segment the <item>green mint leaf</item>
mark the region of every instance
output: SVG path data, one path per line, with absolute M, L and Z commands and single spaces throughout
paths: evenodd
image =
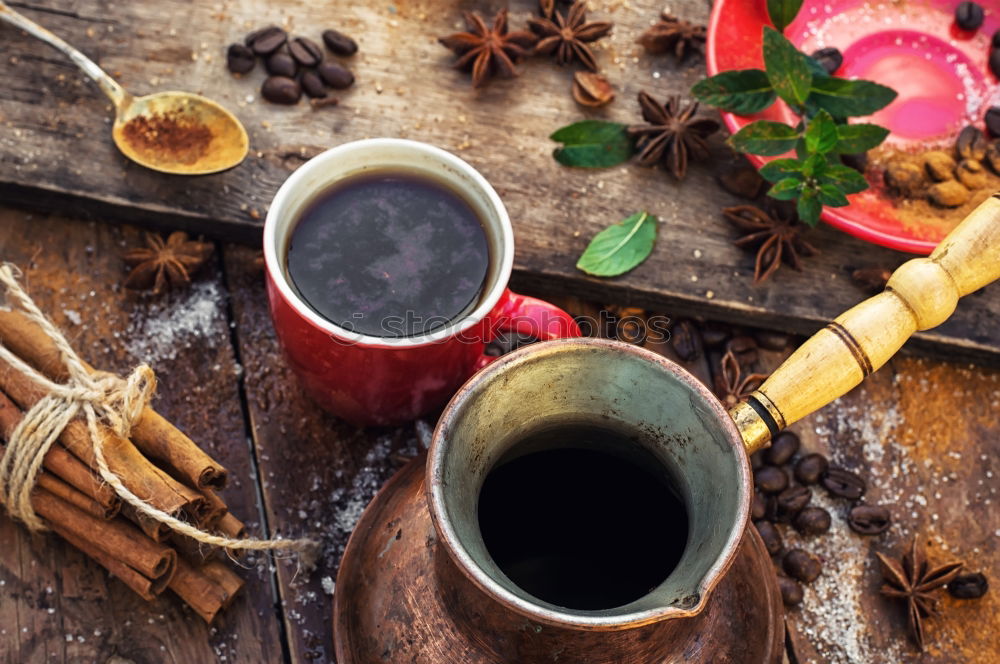
M 647 212 L 639 212 L 602 231 L 595 236 L 577 262 L 576 268 L 590 275 L 604 277 L 618 276 L 633 269 L 644 261 L 652 251 L 657 233 L 658 219 Z
M 588 168 L 606 168 L 625 162 L 634 154 L 634 143 L 631 137 L 627 135 L 626 125 L 622 124 L 595 120 L 586 120 L 563 127 L 552 134 L 550 138 L 565 145 L 554 150 L 553 155 L 558 162 L 566 166 Z
M 806 159 L 803 165 L 803 175 L 807 178 L 812 178 L 820 175 L 824 173 L 828 165 L 828 162 L 825 156 L 821 154 L 813 154 Z
M 777 31 L 783 31 L 792 22 L 802 6 L 804 0 L 768 0 L 767 5 L 768 14 Z
M 829 166 L 819 178 L 820 183 L 833 185 L 837 187 L 846 194 L 851 194 L 860 192 L 868 188 L 868 183 L 862 174 L 854 169 L 844 165 L 838 164 L 834 164 Z
M 774 102 L 776 96 L 766 73 L 758 69 L 746 69 L 748 70 L 727 71 L 699 81 L 691 89 L 692 94 L 701 101 L 725 111 L 746 115 L 764 110 Z
M 796 49 L 781 33 L 765 25 L 763 39 L 763 54 L 767 76 L 777 95 L 795 108 L 801 107 L 809 96 L 813 80 L 813 76 L 803 54 Z
M 833 184 L 822 184 L 818 189 L 818 200 L 824 205 L 835 207 L 842 207 L 848 205 L 849 201 L 841 190 Z
M 783 154 L 793 148 L 799 138 L 799 132 L 794 128 L 784 123 L 765 121 L 757 121 L 746 126 L 728 139 L 731 146 L 738 151 L 765 156 L 775 156 Z
M 822 206 L 817 197 L 817 192 L 811 189 L 803 190 L 801 197 L 797 201 L 796 209 L 799 218 L 810 226 L 815 226 L 819 219 L 822 210 Z
M 778 200 L 793 200 L 799 196 L 804 184 L 802 180 L 793 177 L 789 177 L 778 182 L 767 192 L 767 195 Z
M 770 182 L 775 182 L 787 178 L 803 179 L 802 168 L 803 170 L 803 162 L 797 159 L 788 158 L 772 160 L 760 168 L 759 174 L 766 180 Z
M 808 67 L 814 77 L 829 77 L 829 74 L 823 66 L 814 58 L 810 56 L 806 56 L 805 58 Z
M 819 108 L 825 110 L 835 117 L 849 117 L 869 115 L 883 108 L 896 98 L 897 93 L 890 88 L 873 82 L 861 80 L 850 80 L 832 77 L 813 77 L 809 100 Z
M 833 150 L 838 143 L 838 127 L 829 113 L 822 109 L 812 120 L 806 130 L 804 136 L 807 150 L 811 153 L 820 154 L 825 154 Z
M 845 124 L 837 127 L 838 140 L 835 150 L 843 154 L 855 154 L 865 152 L 881 144 L 890 133 L 888 129 L 878 125 L 862 123 L 858 124 Z

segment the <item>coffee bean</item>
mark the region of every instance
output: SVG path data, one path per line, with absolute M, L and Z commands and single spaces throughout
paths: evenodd
M 704 345 L 709 348 L 719 348 L 732 334 L 731 329 L 720 324 L 710 322 L 701 326 L 701 334 Z
M 806 507 L 812 498 L 812 494 L 811 490 L 803 486 L 792 486 L 779 493 L 775 500 L 775 511 L 774 520 L 781 522 L 790 522 Z
M 840 156 L 842 163 L 847 166 L 863 174 L 866 173 L 868 161 L 867 153 L 857 153 L 855 154 L 844 154 Z
M 751 515 L 752 520 L 757 521 L 765 518 L 767 503 L 765 498 L 759 493 L 755 492 L 752 500 Z
M 810 535 L 816 535 L 828 532 L 831 526 L 831 516 L 828 511 L 820 507 L 806 507 L 797 514 L 794 520 L 793 524 L 800 533 Z
M 843 56 L 837 48 L 833 47 L 827 47 L 816 51 L 812 54 L 812 58 L 816 60 L 823 68 L 827 73 L 832 75 L 843 64 Z
M 283 51 L 277 51 L 268 57 L 265 61 L 265 67 L 270 74 L 289 78 L 293 78 L 297 71 L 297 65 L 295 60 L 287 53 Z
M 783 602 L 787 606 L 795 606 L 801 603 L 803 598 L 803 586 L 797 581 L 784 575 L 778 574 L 777 579 Z
M 796 479 L 801 483 L 805 485 L 809 485 L 817 483 L 828 468 L 828 461 L 822 454 L 814 453 L 805 456 L 798 460 L 795 466 L 794 473 Z
M 993 35 L 991 41 L 991 46 L 994 50 L 1000 48 L 1000 30 L 997 30 Z
M 767 494 L 775 494 L 784 490 L 788 485 L 788 478 L 784 471 L 777 467 L 765 465 L 759 469 L 754 474 L 755 486 L 761 491 Z
M 988 58 L 988 65 L 991 71 L 995 76 L 1000 77 L 1000 49 L 992 49 Z
M 320 46 L 310 39 L 302 37 L 298 37 L 289 42 L 289 50 L 293 58 L 300 64 L 305 67 L 316 67 L 322 60 L 323 56 L 323 52 Z
M 856 500 L 862 496 L 866 489 L 866 483 L 861 477 L 849 471 L 838 468 L 829 468 L 823 475 L 821 479 L 821 484 L 834 496 Z
M 304 71 L 300 78 L 300 83 L 303 90 L 307 95 L 313 98 L 321 98 L 327 95 L 326 87 L 319 75 L 314 71 Z
M 812 554 L 801 549 L 793 549 L 784 556 L 782 563 L 782 567 L 787 574 L 795 579 L 807 583 L 814 581 L 821 574 L 822 566 L 818 558 Z
M 255 54 L 263 56 L 269 55 L 286 43 L 287 39 L 287 35 L 284 30 L 277 26 L 272 25 L 251 33 L 246 37 L 245 44 L 252 49 Z
M 749 336 L 738 336 L 731 339 L 726 345 L 727 350 L 731 350 L 735 354 L 742 365 L 748 365 L 756 362 L 758 356 L 756 340 Z
M 875 535 L 883 532 L 888 529 L 891 524 L 891 519 L 889 510 L 882 506 L 866 505 L 857 505 L 850 510 L 848 517 L 848 526 L 857 533 L 863 535 Z
M 770 447 L 765 450 L 765 461 L 771 465 L 780 466 L 789 462 L 798 451 L 800 447 L 800 439 L 795 433 L 788 431 L 784 431 L 775 436 Z
M 757 343 L 760 347 L 768 350 L 777 351 L 784 350 L 790 344 L 791 336 L 785 333 L 763 330 L 754 333 L 754 337 Z
M 302 91 L 299 83 L 295 80 L 291 78 L 280 76 L 271 76 L 264 81 L 261 90 L 261 95 L 267 100 L 273 103 L 291 105 L 297 103 L 301 97 Z
M 751 468 L 755 471 L 761 467 L 765 464 L 764 457 L 764 451 L 758 451 L 750 456 Z
M 783 547 L 783 543 L 782 538 L 776 527 L 771 523 L 767 521 L 759 521 L 754 524 L 764 543 L 766 548 L 771 555 L 776 555 L 782 551 Z
M 229 46 L 227 50 L 227 66 L 230 72 L 236 74 L 242 74 L 247 73 L 254 68 L 256 60 L 255 56 L 251 49 L 243 45 L 234 43 Z
M 984 13 L 983 9 L 978 3 L 966 1 L 961 3 L 956 7 L 955 14 L 955 20 L 957 25 L 964 30 L 976 30 L 982 25 L 984 18 Z
M 983 573 L 972 573 L 962 574 L 954 578 L 947 586 L 949 593 L 954 597 L 961 599 L 977 599 L 983 596 L 988 590 L 989 586 L 988 581 Z
M 701 355 L 702 347 L 699 332 L 691 320 L 681 320 L 675 325 L 671 331 L 670 343 L 680 359 L 686 362 L 697 358 Z
M 963 160 L 971 160 L 980 161 L 985 157 L 987 145 L 987 142 L 982 132 L 974 126 L 968 125 L 961 130 L 956 141 L 956 149 L 958 153 Z
M 338 55 L 347 56 L 352 55 L 357 52 L 358 46 L 356 42 L 348 36 L 334 29 L 327 29 L 322 34 L 322 39 L 329 50 Z
M 1000 137 L 1000 107 L 995 106 L 986 111 L 985 118 L 985 124 L 990 135 L 994 137 Z M 997 69 L 1000 70 L 1000 48 L 992 53 L 990 57 L 991 65 L 991 69 L 993 69 L 992 63 L 996 54 L 997 58 Z
M 325 62 L 320 64 L 317 70 L 320 76 L 326 84 L 335 89 L 343 89 L 351 86 L 354 81 L 354 76 L 348 69 L 334 62 Z

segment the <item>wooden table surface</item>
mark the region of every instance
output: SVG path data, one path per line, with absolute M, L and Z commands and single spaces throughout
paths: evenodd
M 332 663 L 330 592 L 346 539 L 364 507 L 382 483 L 429 439 L 433 417 L 396 429 L 361 430 L 336 421 L 305 398 L 283 362 L 269 321 L 257 250 L 217 243 L 215 256 L 189 290 L 153 299 L 124 292 L 122 251 L 141 242 L 139 229 L 0 208 L 0 256 L 21 266 L 30 293 L 67 333 L 83 357 L 98 367 L 122 371 L 143 360 L 155 367 L 160 381 L 155 407 L 230 468 L 234 476 L 224 497 L 257 535 L 320 536 L 325 547 L 316 571 L 303 572 L 291 560 L 251 559 L 240 573 L 248 582 L 238 600 L 210 628 L 169 595 L 148 604 L 54 536 L 32 536 L 3 516 L 0 523 L 0 664 L 153 663 Z M 891 505 L 896 523 L 886 535 L 862 539 L 845 528 L 843 506 L 816 495 L 835 514 L 832 533 L 802 544 L 823 557 L 827 571 L 807 590 L 803 606 L 787 614 L 798 662 L 819 664 L 996 663 L 1000 602 L 995 589 L 977 603 L 945 599 L 945 616 L 928 622 L 929 652 L 918 658 L 903 635 L 902 612 L 877 594 L 879 579 L 873 551 L 898 552 L 913 534 L 929 541 L 931 558 L 959 557 L 997 583 L 1000 578 L 1000 465 L 1000 428 L 996 417 L 1000 400 L 1000 371 L 975 366 L 901 356 L 873 375 L 865 385 L 794 427 L 808 449 L 822 451 L 869 479 L 869 501 Z M 713 356 L 684 365 L 702 380 L 711 380 Z M 787 351 L 761 353 L 758 370 L 772 370 Z M 591 312 L 594 306 L 571 296 L 559 301 L 574 313 Z M 668 343 L 654 348 L 676 359 Z
M 589 292 L 605 301 L 621 301 L 810 334 L 854 303 L 864 293 L 849 277 L 859 267 L 896 267 L 911 256 L 862 242 L 823 224 L 809 235 L 820 251 L 800 273 L 784 267 L 780 279 L 752 286 L 754 256 L 732 245 L 738 233 L 720 214 L 721 207 L 745 202 L 721 189 L 714 179 L 733 159 L 721 132 L 711 138 L 712 159 L 692 166 L 680 184 L 662 170 L 628 165 L 595 171 L 560 167 L 553 159 L 549 135 L 559 127 L 588 117 L 632 124 L 641 122 L 636 95 L 643 89 L 660 99 L 687 92 L 704 74 L 704 59 L 694 55 L 678 66 L 670 57 L 647 55 L 635 41 L 665 7 L 661 0 L 590 0 L 592 20 L 613 20 L 613 34 L 595 45 L 598 62 L 618 93 L 614 103 L 599 109 L 583 109 L 570 98 L 572 68 L 560 68 L 544 57 L 522 64 L 522 76 L 472 89 L 468 75 L 450 68 L 453 56 L 435 40 L 462 27 L 461 10 L 476 10 L 488 16 L 501 7 L 510 7 L 512 28 L 523 28 L 538 0 L 429 0 L 385 1 L 221 0 L 213 1 L 14 0 L 10 4 L 89 54 L 135 94 L 174 89 L 205 93 L 231 109 L 249 130 L 252 151 L 243 164 L 225 173 L 195 178 L 165 177 L 130 162 L 117 152 L 110 138 L 111 108 L 104 96 L 52 48 L 0 24 L 0 61 L 4 67 L 4 85 L 0 86 L 0 200 L 162 227 L 181 227 L 247 243 L 259 243 L 261 225 L 274 192 L 296 166 L 322 150 L 355 139 L 388 135 L 425 141 L 458 154 L 482 172 L 497 189 L 512 218 L 517 240 L 514 283 L 542 293 Z M 224 65 L 226 45 L 271 22 L 317 40 L 323 27 L 338 27 L 358 39 L 360 51 L 346 62 L 358 79 L 336 108 L 282 107 L 260 101 L 261 66 L 240 79 L 229 74 Z M 951 358 L 959 355 L 1000 366 L 1000 286 L 975 296 L 943 326 L 917 335 L 911 345 Z M 642 209 L 662 219 L 656 250 L 640 268 L 614 279 L 589 278 L 574 266 L 594 233 Z M 673 14 L 698 23 L 707 21 L 711 3 L 706 0 L 674 0 L 668 3 Z

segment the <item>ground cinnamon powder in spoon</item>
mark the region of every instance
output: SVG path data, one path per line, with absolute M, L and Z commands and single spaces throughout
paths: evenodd
M 155 161 L 169 161 L 190 164 L 197 162 L 205 153 L 213 137 L 213 132 L 204 124 L 193 122 L 176 112 L 160 113 L 156 112 L 148 115 L 139 115 L 128 121 L 122 128 L 122 134 L 125 139 L 136 151 Z

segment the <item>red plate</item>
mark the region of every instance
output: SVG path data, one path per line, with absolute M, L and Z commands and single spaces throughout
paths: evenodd
M 1000 26 L 1000 2 L 979 2 L 985 7 L 985 21 L 977 32 L 960 31 L 953 21 L 956 0 L 807 0 L 795 20 L 785 31 L 785 35 L 806 54 L 830 45 L 840 49 L 845 58 L 837 76 L 872 80 L 890 86 L 900 94 L 894 102 L 867 120 L 890 128 L 887 144 L 903 148 L 953 140 L 962 127 L 971 123 L 981 127 L 985 109 L 1000 103 L 997 81 L 987 67 L 991 36 Z M 822 220 L 855 236 L 893 249 L 928 254 L 950 229 L 931 223 L 902 223 L 877 181 L 870 189 L 850 197 L 849 207 L 823 209 Z M 763 67 L 761 52 L 762 27 L 769 24 L 765 0 L 717 0 L 711 17 L 707 43 L 707 65 L 709 76 L 725 70 Z M 780 101 L 753 117 L 722 113 L 727 127 L 733 132 L 760 118 L 795 124 L 793 112 Z M 758 167 L 768 159 L 748 154 L 748 158 Z

